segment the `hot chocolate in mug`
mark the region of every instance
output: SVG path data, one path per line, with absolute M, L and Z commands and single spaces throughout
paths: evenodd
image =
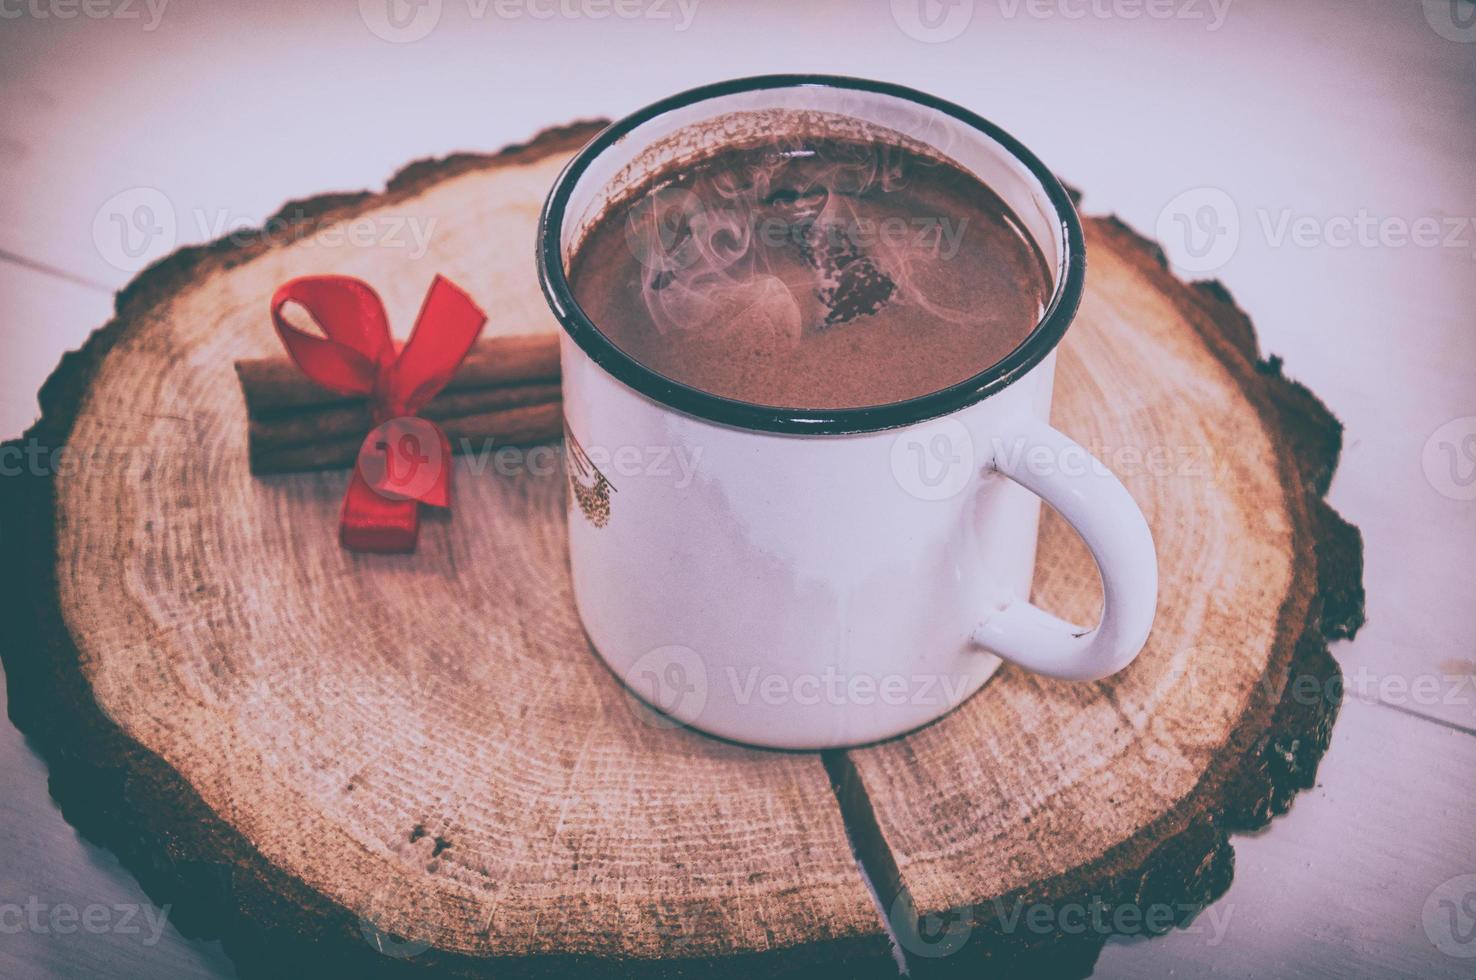
M 1141 511 L 1118 480 L 1048 422 L 1057 345 L 1075 316 L 1084 282 L 1083 235 L 1071 200 L 1051 172 L 1014 138 L 965 108 L 895 85 L 829 76 L 766 76 L 707 86 L 661 101 L 607 128 L 578 153 L 556 181 L 541 215 L 537 258 L 545 295 L 564 329 L 561 346 L 569 489 L 569 554 L 577 609 L 593 647 L 634 693 L 679 723 L 736 741 L 786 749 L 834 748 L 885 739 L 930 722 L 973 695 L 1004 660 L 1050 677 L 1084 680 L 1106 677 L 1129 664 L 1146 643 L 1157 603 L 1157 568 L 1153 542 Z M 903 401 L 860 408 L 780 408 L 720 396 L 657 373 L 616 345 L 575 300 L 569 265 L 592 228 L 631 191 L 692 161 L 785 132 L 903 147 L 944 160 L 974 177 L 1008 206 L 1045 261 L 1050 291 L 1040 322 L 1011 353 L 965 380 Z M 1062 514 L 1089 546 L 1104 585 L 1103 613 L 1095 627 L 1066 622 L 1029 603 L 1042 498 Z

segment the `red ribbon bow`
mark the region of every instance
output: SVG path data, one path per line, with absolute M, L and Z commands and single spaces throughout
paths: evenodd
M 376 292 L 361 280 L 339 276 L 312 276 L 292 280 L 279 287 L 270 303 L 274 326 L 290 357 L 310 380 L 338 394 L 369 399 L 375 426 L 363 443 L 343 505 L 340 523 L 340 544 L 352 551 L 389 553 L 413 551 L 418 535 L 420 505 L 450 507 L 450 444 L 443 430 L 432 422 L 415 416 L 451 379 L 485 324 L 487 316 L 460 288 L 438 275 L 429 289 L 409 339 L 401 347 L 392 339 L 384 306 Z M 324 332 L 319 337 L 288 325 L 281 313 L 288 302 L 300 304 Z

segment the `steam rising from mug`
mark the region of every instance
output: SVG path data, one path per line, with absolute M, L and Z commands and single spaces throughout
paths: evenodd
M 652 323 L 661 334 L 702 329 L 757 331 L 796 344 L 808 332 L 841 329 L 889 306 L 917 306 L 939 319 L 962 323 L 970 311 L 951 308 L 934 287 L 961 240 L 967 217 L 945 214 L 900 216 L 884 202 L 887 195 L 907 187 L 927 161 L 887 145 L 794 139 L 713 158 L 645 190 L 626 210 L 626 242 L 646 272 L 639 289 Z
M 701 155 L 672 154 L 642 182 L 611 196 L 570 260 L 570 275 L 582 310 L 621 350 L 664 377 L 716 395 L 757 404 L 814 407 L 879 405 L 926 395 L 979 373 L 1015 349 L 1039 322 L 1050 287 L 1050 271 L 1017 217 L 987 186 L 947 157 L 886 140 L 815 135 L 813 130 L 790 128 L 758 145 L 744 143 Z

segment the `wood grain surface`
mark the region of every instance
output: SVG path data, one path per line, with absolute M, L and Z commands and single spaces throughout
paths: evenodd
M 1112 930 L 1070 930 L 1062 910 L 1094 901 L 1143 915 L 1164 905 L 1181 924 L 1229 883 L 1228 831 L 1260 826 L 1312 779 L 1336 710 L 1336 672 L 1323 638 L 1356 630 L 1362 614 L 1359 539 L 1322 501 L 1338 453 L 1340 429 L 1313 398 L 1259 359 L 1249 325 L 1220 290 L 1178 284 L 1151 245 L 1109 220 L 1090 220 L 1088 300 L 1062 351 L 1055 423 L 1109 460 L 1143 504 L 1159 544 L 1164 594 L 1150 651 L 1129 672 L 1097 685 L 1056 684 L 1006 669 L 958 712 L 915 735 L 856 752 L 820 756 L 752 751 L 670 727 L 633 702 L 588 650 L 572 607 L 563 556 L 563 481 L 526 455 L 522 473 L 462 466 L 451 520 L 426 528 L 417 555 L 393 560 L 344 554 L 332 534 L 345 473 L 253 479 L 247 471 L 245 415 L 230 365 L 274 350 L 264 299 L 288 276 L 333 271 L 374 281 L 396 325 L 408 323 L 432 274 L 450 275 L 492 312 L 491 330 L 553 329 L 526 266 L 538 203 L 564 156 L 591 131 L 589 124 L 544 134 L 529 148 L 412 166 L 379 195 L 294 204 L 299 235 L 183 251 L 144 275 L 120 297 L 118 318 L 52 378 L 33 439 L 88 461 L 6 486 L 6 535 L 35 560 L 8 570 L 11 599 L 39 611 L 22 641 L 4 646 L 13 716 L 46 747 L 67 813 L 189 902 L 197 928 L 224 936 L 244 970 L 268 972 L 283 961 L 352 970 L 538 973 L 573 965 L 616 973 L 895 971 L 888 926 L 912 972 L 977 972 L 982 961 L 1082 973 Z M 1088 557 L 1062 525 L 1050 521 L 1041 537 L 1038 600 L 1083 620 L 1100 600 Z M 432 248 L 418 259 L 377 250 L 312 250 L 312 234 L 337 222 L 409 215 L 436 220 Z M 987 911 L 1017 899 L 1044 911 L 1042 927 L 1009 925 Z M 880 894 L 879 916 L 861 868 Z
M 978 970 L 977 959 L 1013 969 L 1088 970 L 1107 933 L 1152 934 L 1186 922 L 1228 886 L 1232 865 L 1227 834 L 1260 827 L 1312 783 L 1341 698 L 1341 678 L 1325 639 L 1352 634 L 1363 624 L 1361 541 L 1322 500 L 1338 455 L 1341 427 L 1306 390 L 1281 378 L 1277 366 L 1260 361 L 1249 322 L 1212 283 L 1187 289 L 1167 272 L 1156 248 L 1114 220 L 1088 219 L 1088 296 L 1062 350 L 1053 422 L 1112 465 L 1144 510 L 1157 543 L 1162 584 L 1159 611 L 1147 648 L 1127 671 L 1096 684 L 1062 684 L 1007 666 L 977 698 L 942 722 L 908 737 L 849 753 L 846 772 L 861 812 L 852 821 L 872 828 L 861 854 L 874 865 L 899 936 L 915 938 L 919 974 Z M 1034 600 L 1071 621 L 1091 622 L 1100 612 L 1101 592 L 1089 554 L 1064 522 L 1051 512 L 1042 529 Z M 1103 911 L 1083 929 L 1071 916 L 1096 905 Z

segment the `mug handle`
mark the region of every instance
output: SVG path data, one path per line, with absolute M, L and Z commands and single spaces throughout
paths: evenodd
M 1123 484 L 1081 446 L 1034 416 L 1021 416 L 1007 440 L 1011 453 L 996 453 L 993 468 L 1053 506 L 1085 541 L 1099 569 L 1105 596 L 1102 617 L 1093 629 L 1072 624 L 1043 610 L 1023 598 L 1010 598 L 990 613 L 973 634 L 974 641 L 1005 659 L 1035 673 L 1069 680 L 1095 680 L 1111 675 L 1129 664 L 1145 645 L 1156 611 L 1158 575 L 1155 547 L 1144 515 Z M 1069 469 L 1061 464 L 1068 458 L 1080 458 L 1085 465 Z M 1032 460 L 1050 459 L 1052 466 L 1032 465 Z

